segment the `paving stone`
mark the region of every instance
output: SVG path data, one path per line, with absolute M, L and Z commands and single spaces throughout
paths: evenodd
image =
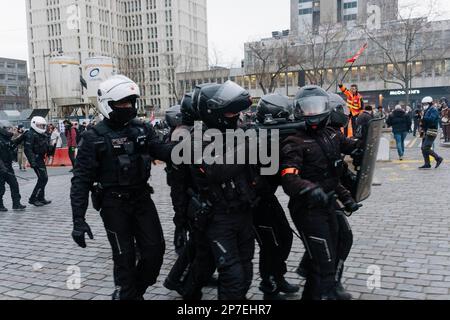
M 371 198 L 364 202 L 364 208 L 350 219 L 354 234 L 354 246 L 347 262 L 344 277 L 344 285 L 353 295 L 355 299 L 380 299 L 397 300 L 436 299 L 441 296 L 445 300 L 450 300 L 450 245 L 447 241 L 450 237 L 450 216 L 442 214 L 443 210 L 450 213 L 450 205 L 447 200 L 439 197 L 425 198 L 418 203 L 415 196 L 422 193 L 424 188 L 450 190 L 450 171 L 444 170 L 423 173 L 416 170 L 416 164 L 378 164 L 377 179 L 383 182 L 382 186 L 374 189 Z M 88 248 L 84 250 L 76 247 L 71 238 L 71 218 L 66 209 L 70 202 L 68 188 L 71 178 L 66 173 L 55 175 L 58 170 L 51 168 L 48 190 L 54 201 L 51 206 L 34 210 L 24 216 L 2 215 L 0 219 L 0 299 L 72 300 L 110 300 L 114 290 L 112 256 L 101 219 L 97 212 L 90 208 L 87 217 L 96 237 L 95 241 L 88 241 Z M 173 211 L 163 168 L 159 166 L 153 169 L 151 184 L 158 187 L 154 199 L 159 212 L 167 242 L 167 250 L 159 281 L 155 287 L 149 289 L 145 297 L 151 300 L 180 300 L 178 295 L 163 288 L 161 284 L 177 257 L 170 239 L 174 238 Z M 297 277 L 295 271 L 305 251 L 300 240 L 294 239 L 291 255 L 287 263 L 289 272 L 286 278 L 291 282 L 304 284 L 304 280 Z M 67 290 L 66 282 L 70 276 L 66 269 L 71 266 L 81 267 L 82 287 L 75 291 Z M 379 266 L 381 273 L 381 289 L 372 290 L 367 288 L 367 281 L 372 275 L 367 269 L 372 266 Z M 259 282 L 258 257 L 255 255 L 254 264 L 255 277 L 249 296 L 254 300 L 261 300 L 262 296 L 258 289 Z M 21 183 L 21 190 L 24 196 L 28 196 L 34 187 L 34 181 Z M 217 289 L 205 288 L 205 299 L 217 300 Z M 278 196 L 287 213 L 288 197 L 279 189 Z M 420 149 L 416 147 L 408 152 L 420 160 Z M 450 160 L 450 149 L 438 150 Z M 397 190 L 407 190 L 399 199 Z M 37 264 L 41 263 L 42 269 L 34 270 Z M 10 199 L 6 199 L 6 205 L 11 206 Z M 293 296 L 292 301 L 300 297 Z M 424 211 L 428 215 L 423 218 Z M 30 178 L 34 179 L 30 171 Z

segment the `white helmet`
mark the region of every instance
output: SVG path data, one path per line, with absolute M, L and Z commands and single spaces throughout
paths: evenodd
M 112 102 L 117 102 L 129 97 L 138 99 L 140 96 L 140 90 L 138 86 L 135 82 L 128 78 L 122 75 L 117 75 L 112 77 L 100 84 L 98 92 L 98 108 L 100 112 L 105 118 L 110 119 L 110 115 L 113 111 L 110 104 Z
M 31 128 L 35 130 L 37 133 L 41 134 L 45 134 L 45 133 L 47 129 L 47 121 L 42 117 L 36 116 L 38 117 L 33 117 L 31 121 Z
M 432 104 L 434 100 L 433 99 L 432 97 L 428 96 L 424 98 L 423 97 L 422 104 Z

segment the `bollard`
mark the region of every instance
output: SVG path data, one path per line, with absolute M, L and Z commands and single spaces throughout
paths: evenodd
M 382 132 L 382 136 L 380 140 L 380 145 L 379 147 L 377 161 L 381 161 L 386 162 L 390 161 L 390 148 L 392 133 L 392 129 L 383 129 Z

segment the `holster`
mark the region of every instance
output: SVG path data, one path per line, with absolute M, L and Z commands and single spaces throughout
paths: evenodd
M 93 187 L 91 191 L 91 196 L 93 207 L 96 211 L 100 211 L 102 207 L 103 203 L 104 193 L 103 189 L 98 185 L 97 185 Z
M 190 203 L 194 217 L 194 226 L 197 230 L 201 231 L 205 231 L 207 227 L 213 216 L 212 213 L 212 205 L 208 202 L 201 201 L 200 197 L 192 190 L 188 190 L 188 193 L 191 198 L 191 203 Z

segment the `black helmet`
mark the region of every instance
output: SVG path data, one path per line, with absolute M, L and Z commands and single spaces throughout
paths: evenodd
M 258 104 L 257 111 L 257 120 L 262 124 L 274 124 L 282 122 L 287 122 L 292 114 L 293 111 L 292 104 L 288 97 L 284 96 L 280 94 L 270 94 L 262 97 Z
M 339 95 L 334 93 L 330 93 L 330 106 L 332 110 L 330 122 L 330 126 L 337 128 L 347 127 L 349 123 L 349 117 L 350 111 L 344 99 Z
M 448 99 L 446 97 L 442 97 L 439 102 L 440 102 L 440 104 L 447 106 L 449 106 Z
M 326 126 L 328 124 L 332 110 L 328 93 L 323 89 L 314 85 L 310 85 L 300 89 L 295 98 L 295 107 L 294 114 L 296 119 L 302 121 L 306 122 L 307 126 L 312 127 Z
M 214 86 L 220 86 L 219 84 L 211 83 L 203 83 L 205 84 L 197 85 L 192 93 L 192 102 L 194 110 L 198 113 L 199 113 L 198 107 L 199 97 L 201 92 L 203 88 Z
M 170 128 L 174 129 L 181 125 L 182 123 L 181 105 L 176 105 L 169 108 L 166 112 L 165 119 Z
M 193 105 L 193 93 L 186 93 L 181 103 L 182 124 L 189 126 L 193 126 L 195 121 L 199 121 L 199 115 L 197 111 L 195 109 Z
M 219 85 L 211 85 L 203 87 L 198 95 L 197 106 L 201 119 L 207 127 L 221 130 L 232 129 L 236 129 L 241 112 L 247 109 L 253 104 L 249 93 L 244 89 L 232 81 L 227 81 L 226 83 Z

